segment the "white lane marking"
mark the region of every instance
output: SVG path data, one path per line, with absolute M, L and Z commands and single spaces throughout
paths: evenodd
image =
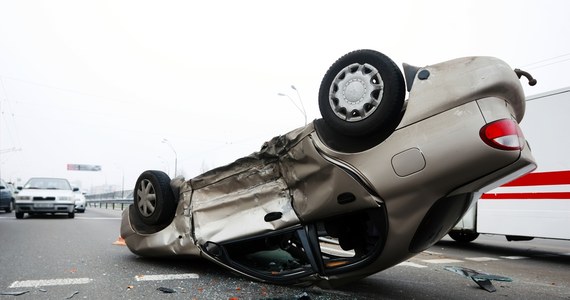
M 465 259 L 467 260 L 479 262 L 494 261 L 500 260 L 496 258 L 486 257 L 466 257 Z
M 120 217 L 77 217 L 76 215 L 75 219 L 90 220 L 119 220 L 122 218 Z
M 91 282 L 93 280 L 89 278 L 65 278 L 61 279 L 36 280 L 14 281 L 8 288 L 16 288 L 33 287 L 46 286 L 69 285 L 86 284 Z
M 175 280 L 194 279 L 198 279 L 200 275 L 192 273 L 191 273 L 188 273 L 184 274 L 175 274 L 153 275 L 139 275 L 135 276 L 136 281 L 154 281 L 171 280 Z
M 403 262 L 397 265 L 398 266 L 406 266 L 410 267 L 423 268 L 428 267 L 420 264 L 419 264 L 407 261 L 406 261 L 404 262 Z
M 424 262 L 428 263 L 439 264 L 456 263 L 463 262 L 462 260 L 450 259 L 429 259 L 427 260 L 421 260 Z
M 500 258 L 514 260 L 524 259 L 528 259 L 530 257 L 520 256 L 500 256 Z

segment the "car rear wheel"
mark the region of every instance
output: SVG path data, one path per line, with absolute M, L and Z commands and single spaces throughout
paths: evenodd
M 170 186 L 170 179 L 168 175 L 160 171 L 150 170 L 142 173 L 137 180 L 134 193 L 134 205 L 136 209 L 136 214 L 143 223 L 149 225 L 161 225 L 172 219 L 174 215 L 176 206 L 175 199 L 173 192 Z
M 377 51 L 364 49 L 351 52 L 343 56 L 333 63 L 323 78 L 320 87 L 318 100 L 320 109 L 324 122 L 321 126 L 329 127 L 328 131 L 334 132 L 342 137 L 353 138 L 347 143 L 364 143 L 369 147 L 369 138 L 375 139 L 374 146 L 380 143 L 394 130 L 401 119 L 401 113 L 405 96 L 405 84 L 402 73 L 396 64 L 388 57 Z

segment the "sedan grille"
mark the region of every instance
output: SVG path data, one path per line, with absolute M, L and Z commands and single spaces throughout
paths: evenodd
M 53 201 L 55 200 L 55 197 L 33 197 L 33 200 L 46 201 L 50 200 Z

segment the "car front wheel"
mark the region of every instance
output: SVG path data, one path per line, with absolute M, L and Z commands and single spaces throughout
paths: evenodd
M 136 214 L 143 223 L 149 225 L 162 225 L 172 219 L 174 215 L 176 206 L 174 194 L 170 186 L 170 179 L 168 175 L 162 171 L 150 170 L 142 173 L 136 182 L 134 194 L 134 205 L 136 208 Z

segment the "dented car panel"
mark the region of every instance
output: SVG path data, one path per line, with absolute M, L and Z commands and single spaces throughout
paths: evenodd
M 400 263 L 433 245 L 450 230 L 480 194 L 534 169 L 536 164 L 518 126 L 524 115 L 524 94 L 516 73 L 504 62 L 490 57 L 469 57 L 417 69 L 406 104 L 398 103 L 403 87 L 396 70 L 386 71 L 386 57 L 374 51 L 364 50 L 350 53 L 335 62 L 323 80 L 319 101 L 323 118 L 266 142 L 258 152 L 188 180 L 181 178 L 170 179 L 158 170 L 142 173 L 135 187 L 135 204 L 123 213 L 121 234 L 132 253 L 143 256 L 192 255 L 206 258 L 233 271 L 257 280 L 282 284 L 317 284 L 324 287 L 336 286 L 380 271 Z M 362 124 L 378 124 L 383 124 L 370 133 L 361 134 Z M 390 113 L 391 123 L 384 123 L 377 113 Z M 403 110 L 399 116 L 393 116 L 394 108 Z M 364 92 L 376 88 L 384 92 Z M 388 100 L 387 108 L 378 104 Z M 155 217 L 151 211 L 164 214 Z M 368 79 L 371 83 L 358 85 Z M 328 109 L 339 110 L 333 114 Z

